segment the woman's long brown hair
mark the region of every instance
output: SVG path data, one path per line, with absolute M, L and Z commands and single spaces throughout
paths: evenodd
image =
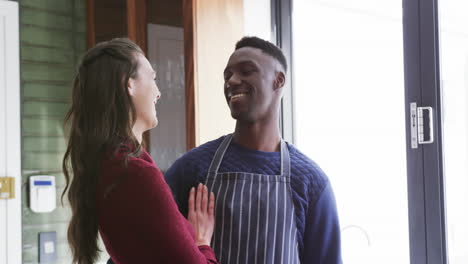
M 69 139 L 67 149 L 63 159 L 63 170 L 66 180 L 66 186 L 62 196 L 68 191 L 68 198 L 72 211 L 72 217 L 68 229 L 68 240 L 73 254 L 73 263 L 84 264 L 91 264 L 96 262 L 99 256 L 98 235 L 98 224 L 96 204 L 97 187 L 99 176 L 100 165 L 104 154 L 118 149 L 124 142 L 133 144 L 137 148 L 128 155 L 138 156 L 140 152 L 140 145 L 132 133 L 132 128 L 136 118 L 135 108 L 128 93 L 127 84 L 130 78 L 136 78 L 138 66 L 136 55 L 139 53 L 143 54 L 140 48 L 128 39 L 114 39 L 109 41 L 100 43 L 88 51 L 83 57 L 74 80 L 71 107 L 66 116 L 65 123 L 69 132 Z

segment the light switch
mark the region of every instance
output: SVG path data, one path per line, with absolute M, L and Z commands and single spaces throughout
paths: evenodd
M 39 235 L 39 263 L 55 263 L 57 258 L 56 245 L 56 233 L 57 232 L 54 231 L 50 232 L 40 232 Z
M 45 254 L 51 254 L 55 252 L 55 243 L 52 241 L 48 241 L 44 243 L 44 250 Z

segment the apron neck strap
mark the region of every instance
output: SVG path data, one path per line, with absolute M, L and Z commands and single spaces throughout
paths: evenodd
M 224 139 L 216 151 L 209 168 L 208 172 L 211 173 L 217 173 L 222 160 L 226 151 L 229 146 L 231 141 L 232 141 L 233 136 L 232 134 L 228 134 Z
M 211 163 L 208 171 L 210 174 L 214 174 L 218 173 L 219 168 L 226 151 L 232 140 L 233 136 L 234 135 L 230 134 L 225 137 L 220 145 L 216 151 Z M 288 148 L 286 143 L 282 138 L 281 140 L 281 175 L 288 177 L 290 176 L 290 157 Z
M 290 157 L 288 147 L 286 143 L 282 138 L 281 141 L 281 175 L 289 178 L 291 173 L 290 164 Z

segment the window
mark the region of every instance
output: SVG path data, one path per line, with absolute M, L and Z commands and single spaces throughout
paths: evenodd
M 468 5 L 467 1 L 447 0 L 439 0 L 440 60 L 440 73 L 443 108 L 443 140 L 445 177 L 447 230 L 448 258 L 451 264 L 460 264 L 468 263 L 468 210 L 466 205 L 468 201 L 468 75 L 468 15 Z
M 364 0 L 355 1 L 337 0 L 320 1 L 316 0 L 293 0 L 292 5 L 292 35 L 295 130 L 295 142 L 298 147 L 321 166 L 331 180 L 336 197 L 342 230 L 343 260 L 347 263 L 409 263 L 409 245 L 406 160 L 403 37 L 401 2 Z

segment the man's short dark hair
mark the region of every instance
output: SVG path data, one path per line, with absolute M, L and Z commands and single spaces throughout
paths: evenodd
M 287 69 L 287 62 L 284 54 L 281 49 L 272 43 L 270 42 L 254 36 L 247 36 L 249 37 L 244 37 L 236 43 L 235 50 L 237 50 L 244 47 L 249 47 L 256 48 L 261 50 L 265 53 L 271 56 L 277 60 L 283 67 L 286 73 Z

